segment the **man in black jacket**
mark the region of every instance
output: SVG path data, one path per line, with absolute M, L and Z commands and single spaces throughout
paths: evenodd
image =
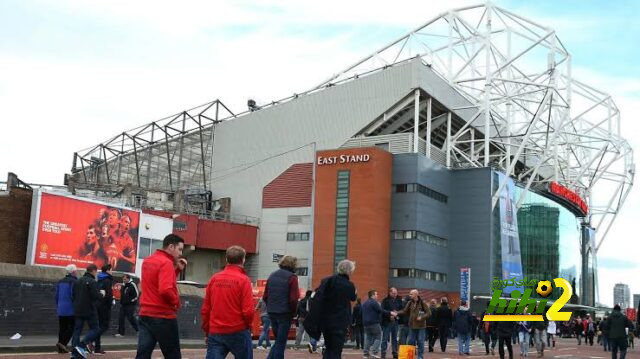
M 123 285 L 121 289 L 121 300 L 120 298 L 121 307 L 119 313 L 119 322 L 118 333 L 114 336 L 121 337 L 125 335 L 125 317 L 137 333 L 138 331 L 138 326 L 137 321 L 134 315 L 137 303 L 138 303 L 139 292 L 136 285 L 128 274 L 123 274 Z
M 320 286 L 325 286 L 324 301 L 323 308 L 327 309 L 323 313 L 321 326 L 325 341 L 325 350 L 322 355 L 324 359 L 340 359 L 345 340 L 347 329 L 351 322 L 351 302 L 356 301 L 356 288 L 349 278 L 355 269 L 355 263 L 349 260 L 342 260 L 337 267 L 338 274 L 323 279 Z
M 508 350 L 509 359 L 513 359 L 513 353 L 511 341 L 512 334 L 515 329 L 515 322 L 509 321 L 500 321 L 496 322 L 492 322 L 492 326 L 495 323 L 497 329 L 496 330 L 498 338 L 499 352 L 500 359 L 505 359 L 504 345 L 506 345 Z
M 385 359 L 388 342 L 391 340 L 392 350 L 392 354 L 394 359 L 398 357 L 398 322 L 395 317 L 382 316 L 381 324 L 382 328 L 381 357 Z M 382 309 L 387 312 L 400 311 L 404 309 L 402 300 L 398 295 L 397 288 L 391 287 L 388 292 L 388 296 L 383 299 L 382 304 Z
M 616 304 L 608 320 L 609 328 L 609 340 L 611 347 L 612 359 L 616 359 L 617 357 L 618 349 L 620 352 L 620 358 L 624 359 L 626 355 L 628 343 L 627 339 L 626 328 L 632 329 L 633 325 L 629 319 L 623 314 L 622 315 L 620 306 Z
M 451 328 L 453 316 L 452 312 L 448 305 L 448 300 L 445 296 L 441 300 L 441 305 L 437 310 L 437 314 L 438 328 L 440 339 L 440 343 L 442 352 L 446 351 L 447 342 L 449 334 L 449 329 Z
M 101 337 L 109 328 L 110 324 L 112 301 L 113 303 L 113 294 L 112 287 L 113 285 L 112 268 L 111 264 L 102 265 L 101 271 L 98 275 L 97 287 L 102 297 L 98 306 L 97 307 L 99 328 L 100 328 L 99 334 L 95 341 L 95 353 L 100 354 L 105 354 L 105 352 L 101 346 Z
M 87 358 L 87 344 L 96 340 L 99 336 L 99 332 L 97 306 L 101 298 L 95 279 L 97 272 L 97 267 L 94 263 L 87 266 L 85 274 L 74 284 L 73 297 L 73 301 L 75 320 L 74 332 L 72 342 L 74 349 L 72 353 L 72 358 Z M 80 335 L 85 322 L 87 322 L 89 327 L 89 331 L 81 341 Z
M 428 345 L 428 351 L 433 353 L 433 348 L 438 335 L 437 301 L 433 298 L 430 302 L 429 307 L 431 311 L 432 315 L 427 318 L 426 325 L 427 325 L 426 330 L 426 334 Z

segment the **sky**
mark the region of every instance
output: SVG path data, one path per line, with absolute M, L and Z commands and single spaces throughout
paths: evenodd
M 0 0 L 0 179 L 10 170 L 29 183 L 62 184 L 64 174 L 70 171 L 73 153 L 99 143 L 120 132 L 213 100 L 219 99 L 237 113 L 243 111 L 250 97 L 261 103 L 279 99 L 311 88 L 337 72 L 448 9 L 478 3 L 456 0 L 443 2 L 399 0 L 378 4 L 367 1 L 339 1 L 307 2 L 288 0 L 264 1 L 63 1 Z M 640 110 L 640 68 L 636 65 L 640 54 L 640 23 L 634 16 L 640 12 L 640 1 L 557 1 L 496 1 L 497 5 L 554 29 L 572 56 L 574 77 L 612 95 L 622 113 L 622 131 L 634 149 L 640 148 L 640 127 L 636 115 Z M 612 304 L 613 285 L 617 282 L 629 283 L 632 293 L 640 293 L 640 277 L 634 275 L 638 269 L 640 246 L 633 224 L 640 215 L 640 190 L 633 189 L 599 253 L 600 302 Z

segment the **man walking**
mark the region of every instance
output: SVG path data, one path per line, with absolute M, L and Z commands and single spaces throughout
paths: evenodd
M 350 281 L 350 277 L 355 269 L 355 262 L 346 259 L 339 262 L 337 266 L 337 274 L 323 279 L 320 285 L 324 290 L 324 309 L 322 316 L 321 328 L 325 342 L 325 350 L 323 353 L 323 359 L 340 359 L 342 356 L 342 351 L 345 341 L 346 333 L 351 320 L 351 302 L 355 301 L 357 294 L 354 284 Z
M 437 312 L 437 302 L 434 298 L 430 301 L 429 308 L 432 315 L 427 318 L 426 325 L 426 334 L 428 345 L 428 351 L 433 352 L 435 342 L 438 335 Z
M 458 338 L 458 345 L 459 355 L 470 355 L 470 340 L 473 321 L 467 305 L 466 301 L 462 300 L 460 306 L 454 315 L 454 323 Z
M 187 265 L 187 260 L 181 257 L 184 246 L 184 240 L 177 235 L 169 234 L 163 239 L 163 247 L 144 260 L 142 267 L 139 325 L 138 346 L 136 359 L 150 359 L 156 344 L 160 346 L 163 356 L 168 359 L 181 359 L 181 354 L 177 318 L 177 312 L 180 307 L 180 300 L 177 288 L 176 277 Z
M 97 306 L 101 298 L 95 278 L 97 274 L 97 266 L 94 264 L 89 264 L 83 277 L 76 281 L 73 288 L 73 307 L 75 318 L 75 323 L 72 344 L 74 349 L 71 355 L 72 358 L 87 358 L 88 352 L 87 345 L 95 341 L 99 335 L 99 331 Z M 89 331 L 81 341 L 80 337 L 85 321 L 89 327 Z
M 534 333 L 534 340 L 536 347 L 538 358 L 544 356 L 544 348 L 545 346 L 544 339 L 546 335 L 546 329 L 548 325 L 545 317 L 545 321 L 536 321 L 532 322 L 532 326 Z
M 259 313 L 261 322 L 262 329 L 258 341 L 257 345 L 257 349 L 265 350 L 271 347 L 269 335 L 269 331 L 271 323 L 268 315 L 267 308 L 266 304 L 262 298 L 260 298 L 256 306 L 255 310 Z M 265 345 L 262 344 L 265 343 Z
M 73 294 L 73 289 L 74 285 L 77 280 L 77 269 L 75 265 L 71 264 L 66 266 L 67 275 L 56 284 L 56 293 L 55 297 L 57 310 L 57 314 L 59 319 L 59 327 L 58 340 L 56 347 L 59 353 L 69 353 L 67 346 L 73 334 L 74 328 Z
M 626 330 L 626 328 L 633 329 L 633 325 L 631 322 L 626 316 L 622 314 L 620 306 L 617 303 L 614 307 L 613 311 L 608 319 L 609 331 L 609 343 L 611 347 L 611 359 L 617 359 L 618 350 L 620 352 L 620 359 L 625 359 L 628 345 Z
M 119 313 L 118 328 L 118 333 L 114 336 L 119 337 L 123 337 L 125 334 L 125 318 L 127 319 L 135 331 L 138 332 L 138 324 L 135 315 L 135 311 L 139 296 L 139 292 L 136 285 L 128 274 L 123 274 L 123 286 L 121 290 L 121 299 L 120 301 L 121 305 Z
M 504 344 L 508 348 L 509 359 L 513 359 L 512 339 L 512 334 L 515 330 L 515 322 L 507 321 L 497 321 L 499 322 L 494 322 L 496 326 L 496 331 L 498 338 L 499 351 L 499 355 L 500 359 L 505 359 Z
M 267 305 L 267 309 L 275 337 L 275 343 L 269 352 L 267 359 L 284 359 L 284 353 L 286 348 L 286 344 L 293 317 L 296 312 L 299 295 L 298 279 L 295 273 L 297 262 L 297 258 L 286 254 L 280 261 L 279 266 L 280 268 L 271 274 L 268 278 L 264 293 L 263 298 Z
M 245 250 L 239 246 L 231 246 L 226 251 L 226 265 L 223 271 L 217 273 L 212 276 L 207 286 L 201 311 L 202 327 L 206 336 L 207 350 L 206 359 L 224 359 L 228 353 L 232 353 L 236 359 L 249 359 L 253 358 L 253 352 L 250 327 L 253 321 L 254 311 L 252 287 L 251 282 L 244 270 L 244 266 L 246 254 Z
M 426 322 L 427 318 L 431 316 L 431 312 L 429 307 L 420 297 L 417 289 L 412 289 L 410 292 L 410 299 L 406 304 L 403 310 L 397 313 L 400 314 L 408 315 L 408 322 L 410 330 L 409 343 L 417 346 L 417 359 L 423 359 L 425 338 Z
M 307 309 L 307 304 L 312 292 L 311 290 L 307 290 L 304 298 L 300 299 L 298 303 L 296 312 L 297 318 L 297 322 L 296 338 L 294 346 L 294 350 L 298 350 L 301 343 L 305 335 L 304 320 L 308 314 Z
M 389 341 L 391 341 L 392 351 L 392 355 L 394 359 L 397 359 L 398 355 L 398 322 L 394 316 L 383 316 L 381 321 L 382 331 L 382 335 L 381 350 L 382 358 L 386 357 L 387 346 Z M 382 304 L 382 309 L 387 312 L 394 312 L 401 311 L 404 307 L 402 300 L 398 295 L 397 288 L 391 287 L 388 292 L 388 296 L 383 299 Z
M 440 339 L 441 351 L 445 353 L 449 334 L 449 330 L 452 324 L 452 312 L 448 305 L 448 300 L 445 296 L 441 300 L 441 304 L 437 311 L 437 316 L 438 328 Z
M 98 336 L 95 341 L 95 354 L 105 354 L 105 352 L 101 346 L 101 336 L 109 329 L 110 325 L 111 311 L 113 300 L 113 293 L 112 289 L 113 285 L 112 268 L 112 264 L 107 264 L 101 267 L 101 273 L 98 274 L 98 280 L 97 285 L 102 297 L 97 309 L 98 313 L 98 320 L 100 331 Z
M 352 317 L 352 328 L 354 335 L 356 343 L 355 350 L 360 350 L 364 348 L 364 331 L 362 319 L 362 307 L 360 298 L 357 298 L 356 303 L 353 308 Z
M 368 300 L 362 304 L 362 317 L 365 336 L 364 357 L 381 358 L 378 354 L 379 352 L 382 335 L 381 322 L 383 316 L 390 318 L 392 314 L 388 311 L 385 311 L 378 302 L 378 293 L 374 290 L 370 290 L 368 293 Z

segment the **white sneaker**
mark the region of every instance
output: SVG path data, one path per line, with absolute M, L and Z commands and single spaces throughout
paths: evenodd
M 116 337 L 121 338 L 119 337 L 123 337 L 125 336 L 118 333 L 114 335 Z

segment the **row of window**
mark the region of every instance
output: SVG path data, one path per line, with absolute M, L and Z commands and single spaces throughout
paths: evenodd
M 309 241 L 309 233 L 307 232 L 288 232 L 287 235 L 287 241 Z
M 438 246 L 447 247 L 448 243 L 447 239 L 439 237 L 433 235 L 418 231 L 407 231 L 397 230 L 392 232 L 392 238 L 396 240 L 400 240 L 405 239 L 410 240 L 415 239 L 426 242 L 430 244 Z
M 448 196 L 425 186 L 417 183 L 411 183 L 409 184 L 397 184 L 393 185 L 393 191 L 397 193 L 414 192 L 418 192 L 431 198 L 444 203 L 448 203 Z
M 334 267 L 342 260 L 346 259 L 347 251 L 347 235 L 348 227 L 349 197 L 350 175 L 350 171 L 346 170 L 337 171 L 337 183 L 336 206 L 335 232 L 334 251 Z
M 390 271 L 390 276 L 394 278 L 412 278 L 428 280 L 440 282 L 447 282 L 447 275 L 443 273 L 434 272 L 412 268 L 392 268 Z

